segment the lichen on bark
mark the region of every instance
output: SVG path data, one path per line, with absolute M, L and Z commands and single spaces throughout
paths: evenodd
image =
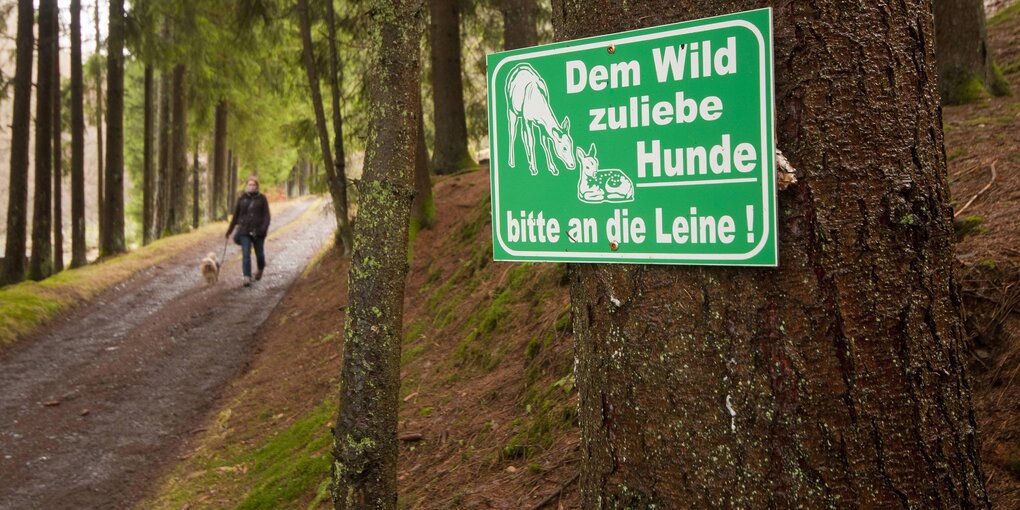
M 340 387 L 340 401 L 333 442 L 333 483 L 331 494 L 335 508 L 391 509 L 396 507 L 397 421 L 403 294 L 407 270 L 406 254 L 415 150 L 418 135 L 417 94 L 419 67 L 419 46 L 422 22 L 421 2 L 410 0 L 375 0 L 367 11 L 372 13 L 370 44 L 369 106 L 372 116 L 366 153 L 364 176 L 360 185 L 359 218 L 355 225 L 353 249 L 349 273 L 349 302 L 346 314 L 344 357 Z

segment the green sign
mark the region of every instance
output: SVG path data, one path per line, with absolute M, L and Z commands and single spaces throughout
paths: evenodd
M 488 56 L 488 91 L 494 259 L 504 261 L 546 261 L 777 266 L 772 20 L 770 8 L 712 18 L 495 54 Z

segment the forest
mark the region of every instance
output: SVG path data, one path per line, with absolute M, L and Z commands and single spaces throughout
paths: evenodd
M 872 2 L 459 0 L 0 0 L 0 451 L 0 508 L 507 508 L 1014 508 L 1020 505 L 1020 321 L 1020 222 L 1020 3 L 1010 0 Z

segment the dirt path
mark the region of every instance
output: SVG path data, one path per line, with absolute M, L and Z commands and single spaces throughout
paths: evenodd
M 219 284 L 208 288 L 201 283 L 197 263 L 211 248 L 222 249 L 222 237 L 214 237 L 164 263 L 144 271 L 32 338 L 27 339 L 0 359 L 0 509 L 45 508 L 128 508 L 145 491 L 216 396 L 223 384 L 236 374 L 257 340 L 256 332 L 313 255 L 331 233 L 334 222 L 321 200 L 307 199 L 275 218 L 267 245 L 268 266 L 264 278 L 249 288 L 241 287 L 239 249 L 231 244 Z

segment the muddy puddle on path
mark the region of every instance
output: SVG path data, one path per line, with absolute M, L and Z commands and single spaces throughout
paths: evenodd
M 226 382 L 236 374 L 258 340 L 257 331 L 314 254 L 330 238 L 335 222 L 322 200 L 306 199 L 275 217 L 266 246 L 267 267 L 264 278 L 247 289 L 241 286 L 239 249 L 231 243 L 218 285 L 204 286 L 197 265 L 206 252 L 222 250 L 223 238 L 215 236 L 111 289 L 51 327 L 0 356 L 0 509 L 48 508 L 130 508 L 155 479 Z

